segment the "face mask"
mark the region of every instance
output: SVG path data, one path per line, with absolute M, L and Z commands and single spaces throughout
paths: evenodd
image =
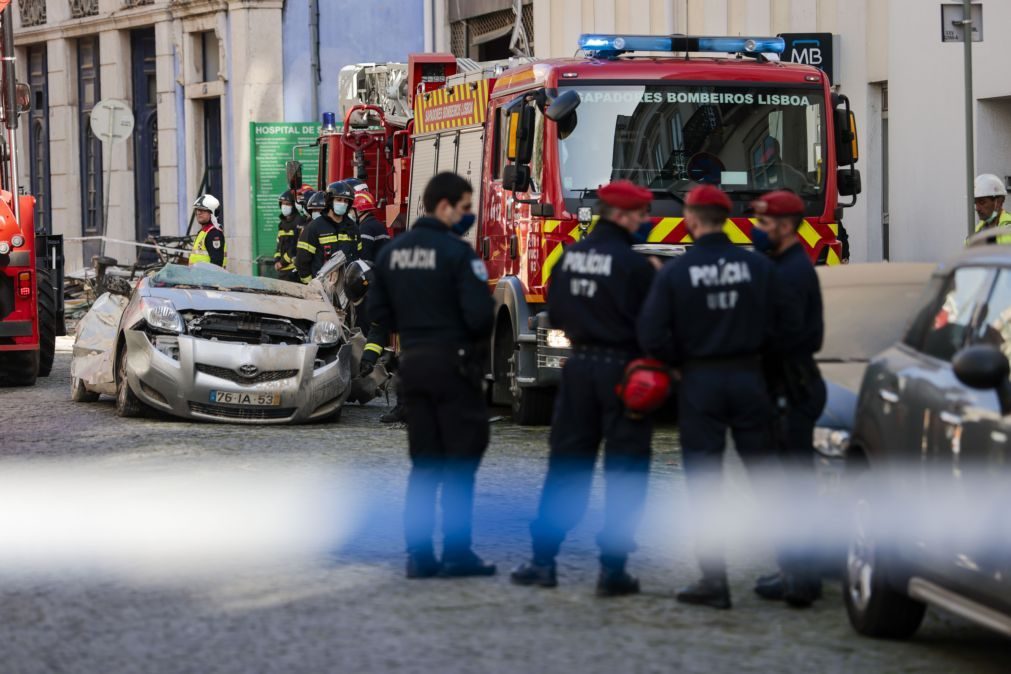
M 465 213 L 460 220 L 451 227 L 451 231 L 455 234 L 462 237 L 472 228 L 476 220 L 475 214 L 471 213 Z
M 767 232 L 756 227 L 753 227 L 751 235 L 752 237 L 752 242 L 755 250 L 761 253 L 768 253 L 774 248 L 773 243 Z
M 345 215 L 349 209 L 349 205 L 345 202 L 333 202 L 333 210 L 336 215 L 341 216 Z
M 992 224 L 997 218 L 999 214 L 999 209 L 995 208 L 993 212 L 984 222 L 987 224 Z
M 643 244 L 648 243 L 648 238 L 654 224 L 650 221 L 645 221 L 639 225 L 637 231 L 632 234 L 633 244 Z
M 282 205 L 280 209 L 282 216 L 287 218 L 292 214 L 293 210 L 292 206 L 288 205 Z

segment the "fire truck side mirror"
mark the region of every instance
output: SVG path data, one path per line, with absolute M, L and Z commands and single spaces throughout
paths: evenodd
M 862 191 L 862 181 L 860 171 L 850 168 L 843 168 L 838 170 L 837 177 L 837 188 L 840 196 L 858 196 Z
M 855 115 L 849 110 L 848 107 L 835 110 L 836 143 L 837 165 L 842 166 L 850 165 L 857 162 L 859 158 L 858 140 Z
M 303 166 L 301 162 L 296 160 L 290 160 L 286 162 L 286 171 L 289 188 L 296 190 L 300 188 L 303 183 Z
M 516 106 L 510 106 L 508 113 L 507 157 L 509 161 L 524 165 L 529 164 L 532 159 L 536 121 L 534 108 L 524 103 Z
M 573 90 L 568 90 L 554 99 L 545 111 L 545 116 L 556 123 L 561 122 L 576 110 L 581 103 L 581 99 L 578 93 Z
M 28 84 L 22 83 L 16 83 L 16 94 L 17 110 L 18 114 L 29 112 L 31 109 L 31 90 Z
M 504 167 L 502 177 L 502 183 L 505 190 L 516 192 L 526 192 L 530 187 L 531 177 L 531 173 L 529 165 L 523 164 L 510 164 Z

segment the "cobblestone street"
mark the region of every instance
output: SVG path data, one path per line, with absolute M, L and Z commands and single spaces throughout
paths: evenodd
M 32 389 L 1 389 L 3 460 L 61 461 L 88 458 L 103 466 L 165 466 L 200 459 L 217 459 L 238 472 L 263 471 L 279 464 L 331 466 L 356 487 L 359 516 L 346 543 L 331 556 L 305 558 L 170 581 L 57 572 L 31 576 L 6 571 L 0 579 L 0 672 L 323 672 L 327 671 L 542 672 L 1008 672 L 1011 665 L 1007 640 L 932 609 L 921 631 L 907 644 L 856 637 L 848 624 L 837 584 L 827 584 L 825 597 L 807 612 L 759 601 L 750 590 L 754 577 L 773 568 L 767 550 L 734 551 L 732 574 L 735 610 L 723 612 L 678 605 L 673 591 L 696 575 L 690 540 L 674 540 L 663 523 L 670 509 L 682 502 L 683 480 L 675 432 L 668 428 L 658 432 L 648 512 L 631 570 L 642 579 L 643 596 L 603 601 L 592 596 L 597 564 L 593 537 L 600 523 L 601 483 L 597 481 L 590 513 L 562 550 L 560 588 L 542 591 L 510 586 L 506 572 L 529 553 L 528 529 L 545 467 L 545 430 L 520 428 L 501 420 L 492 425 L 492 444 L 479 477 L 475 545 L 480 554 L 500 565 L 494 579 L 411 581 L 404 580 L 400 512 L 407 466 L 405 429 L 377 423 L 385 404 L 347 408 L 340 424 L 293 427 L 248 427 L 186 423 L 164 419 L 128 420 L 116 418 L 110 399 L 80 405 L 69 401 L 69 352 L 60 352 L 52 376 Z M 734 461 L 734 481 L 744 480 Z

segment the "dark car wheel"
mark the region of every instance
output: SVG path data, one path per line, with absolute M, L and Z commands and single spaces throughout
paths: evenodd
M 854 629 L 862 635 L 879 638 L 906 639 L 914 634 L 923 620 L 926 608 L 924 604 L 911 599 L 889 585 L 889 555 L 887 546 L 881 544 L 884 539 L 875 529 L 876 518 L 869 498 L 864 494 L 858 494 L 855 505 L 854 524 L 847 555 L 846 571 L 843 581 L 844 600 L 849 619 Z
M 88 390 L 82 380 L 76 377 L 72 377 L 71 388 L 71 397 L 74 402 L 89 403 L 98 401 L 100 396 L 98 393 Z
M 127 357 L 125 344 L 120 350 L 118 357 L 117 376 L 117 390 L 115 410 L 118 416 L 126 418 L 134 418 L 143 416 L 145 409 L 145 405 L 133 392 L 130 388 L 127 377 Z

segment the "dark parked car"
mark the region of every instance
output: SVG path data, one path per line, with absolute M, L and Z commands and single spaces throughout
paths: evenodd
M 973 247 L 935 271 L 905 335 L 871 362 L 862 381 L 848 463 L 857 479 L 854 533 L 849 547 L 843 593 L 850 620 L 856 631 L 869 636 L 903 638 L 915 633 L 929 603 L 1011 636 L 1011 450 L 1011 386 L 1007 356 L 1011 355 L 1011 246 Z

